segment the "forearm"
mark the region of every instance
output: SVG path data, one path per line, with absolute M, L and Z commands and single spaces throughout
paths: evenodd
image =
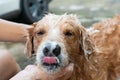
M 29 28 L 33 26 L 23 24 L 17 23 L 13 22 L 15 23 L 3 20 L 0 19 L 0 41 L 14 42 L 25 42 L 26 40 L 25 36 L 24 38 L 25 34 L 25 28 Z

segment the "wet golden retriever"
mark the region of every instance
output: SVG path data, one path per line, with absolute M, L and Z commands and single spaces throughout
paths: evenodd
M 29 29 L 28 32 L 27 39 L 28 39 L 26 44 L 27 46 L 27 54 L 28 56 L 32 56 L 32 54 L 36 54 L 36 58 L 37 64 L 43 68 L 43 70 L 50 74 L 54 74 L 65 67 L 66 66 L 71 63 L 74 63 L 74 70 L 72 76 L 67 80 L 119 80 L 120 78 L 120 16 L 115 17 L 114 19 L 110 19 L 94 24 L 92 28 L 88 29 L 85 29 L 80 23 L 79 19 L 74 15 L 66 15 L 68 14 L 60 15 L 48 14 L 41 20 L 34 24 L 35 27 L 33 29 Z

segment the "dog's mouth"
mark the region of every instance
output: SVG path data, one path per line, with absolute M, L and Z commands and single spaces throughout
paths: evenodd
M 59 59 L 56 57 L 45 57 L 47 56 L 43 57 L 42 64 L 44 67 L 45 68 L 47 68 L 47 70 L 54 70 L 59 68 L 60 66 L 60 59 Z

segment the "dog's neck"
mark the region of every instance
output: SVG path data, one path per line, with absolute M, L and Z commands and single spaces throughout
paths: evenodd
M 84 55 L 85 54 L 81 54 L 80 56 L 76 58 L 74 66 L 74 70 L 72 76 L 71 75 L 70 79 L 67 80 L 93 80 L 91 72 L 91 68 L 94 67 L 90 64 L 92 63 L 88 61 Z M 83 53 L 84 53 L 82 49 L 81 51 Z M 77 60 L 77 58 L 78 58 L 78 59 Z M 86 67 L 86 65 L 87 65 L 87 66 Z M 93 75 L 94 77 L 94 74 Z
M 81 57 L 81 59 L 78 63 L 80 64 L 75 64 L 74 66 L 74 70 L 72 75 L 70 79 L 68 80 L 93 80 L 89 78 L 91 78 L 90 74 L 88 74 L 89 72 L 89 66 L 85 66 L 88 65 L 88 61 L 87 63 L 84 59 L 86 59 Z M 81 64 L 81 62 L 82 62 L 82 63 Z M 88 70 L 88 71 L 87 72 L 87 70 Z M 85 76 L 86 76 L 86 77 L 85 78 Z

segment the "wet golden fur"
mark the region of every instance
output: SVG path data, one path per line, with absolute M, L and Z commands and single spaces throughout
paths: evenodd
M 72 15 L 62 15 L 60 16 L 52 14 L 48 14 L 50 15 L 46 15 L 41 21 L 37 22 L 37 23 L 33 29 L 29 29 L 28 32 L 29 33 L 27 39 L 28 37 L 27 46 L 27 52 L 28 56 L 31 56 L 33 52 L 36 53 L 38 46 L 39 45 L 49 39 L 50 40 L 56 41 L 65 45 L 65 49 L 68 54 L 68 58 L 70 62 L 74 63 L 74 68 L 73 75 L 67 80 L 118 80 L 120 77 L 120 16 L 115 17 L 114 19 L 110 19 L 94 24 L 92 28 L 88 29 L 85 29 L 79 22 L 79 21 L 76 16 Z M 51 34 L 54 33 L 50 31 L 56 27 L 59 33 L 60 34 Z M 38 31 L 42 31 L 41 35 L 37 35 Z M 65 35 L 68 34 L 70 35 Z

